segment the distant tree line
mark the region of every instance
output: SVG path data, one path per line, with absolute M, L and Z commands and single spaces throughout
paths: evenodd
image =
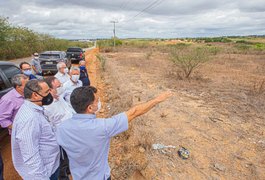
M 25 27 L 14 26 L 9 23 L 8 18 L 0 17 L 0 60 L 5 60 L 17 58 L 27 57 L 36 52 L 40 52 L 48 50 L 60 50 L 65 51 L 68 47 L 73 46 L 78 46 L 84 48 L 89 46 L 89 43 L 85 42 L 73 41 L 62 39 L 55 38 L 47 34 L 43 34 L 35 32 Z

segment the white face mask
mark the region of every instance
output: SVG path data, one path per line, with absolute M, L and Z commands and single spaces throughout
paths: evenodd
M 65 68 L 64 71 L 65 74 L 67 74 L 69 70 L 67 69 L 69 68 Z
M 80 75 L 72 75 L 71 77 L 72 81 L 77 82 L 79 79 Z
M 26 70 L 22 72 L 24 73 L 24 74 L 28 76 L 30 76 L 32 74 L 31 70 Z
M 99 98 L 98 103 L 98 108 L 96 112 L 95 113 L 99 112 L 101 108 L 101 102 Z
M 37 60 L 40 58 L 38 56 L 34 56 L 34 59 Z
M 57 90 L 57 95 L 59 96 L 64 93 L 64 88 L 62 87 L 58 87 Z

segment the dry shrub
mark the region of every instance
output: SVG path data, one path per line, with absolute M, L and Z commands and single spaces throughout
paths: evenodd
M 138 135 L 137 133 L 138 141 L 138 145 L 142 147 L 146 150 L 151 150 L 151 149 L 153 142 L 153 134 L 150 132 L 145 131 L 144 128 L 145 127 L 141 127 L 139 130 L 138 134 L 139 133 Z
M 180 69 L 181 72 L 182 73 L 177 75 L 183 76 L 183 78 L 190 78 L 190 77 L 195 70 L 210 59 L 210 53 L 208 49 L 203 47 L 187 47 L 185 46 L 181 48 L 175 48 L 177 47 L 172 48 L 171 53 L 171 59 L 174 64 Z
M 149 60 L 153 53 L 154 52 L 150 51 L 146 53 L 146 59 Z
M 100 62 L 100 66 L 103 71 L 105 71 L 106 59 L 107 58 L 99 54 L 96 55 L 97 58 Z
M 104 48 L 100 48 L 100 52 L 109 53 L 114 52 L 114 48 L 112 47 L 102 47 Z

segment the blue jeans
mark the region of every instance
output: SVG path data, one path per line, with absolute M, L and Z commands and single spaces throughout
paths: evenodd
M 50 180 L 58 180 L 59 174 L 59 166 L 55 172 L 54 172 L 50 178 Z

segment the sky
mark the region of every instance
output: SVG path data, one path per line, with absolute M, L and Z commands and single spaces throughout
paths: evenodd
M 120 38 L 171 38 L 194 37 L 210 37 L 240 35 L 265 35 L 265 0 L 168 0 L 19 0 L 0 0 L 0 16 L 9 18 L 9 22 L 13 25 L 27 27 L 37 32 L 49 34 L 57 38 L 72 39 L 82 39 L 111 38 L 113 35 L 114 23 L 110 23 L 115 21 L 116 36 Z

